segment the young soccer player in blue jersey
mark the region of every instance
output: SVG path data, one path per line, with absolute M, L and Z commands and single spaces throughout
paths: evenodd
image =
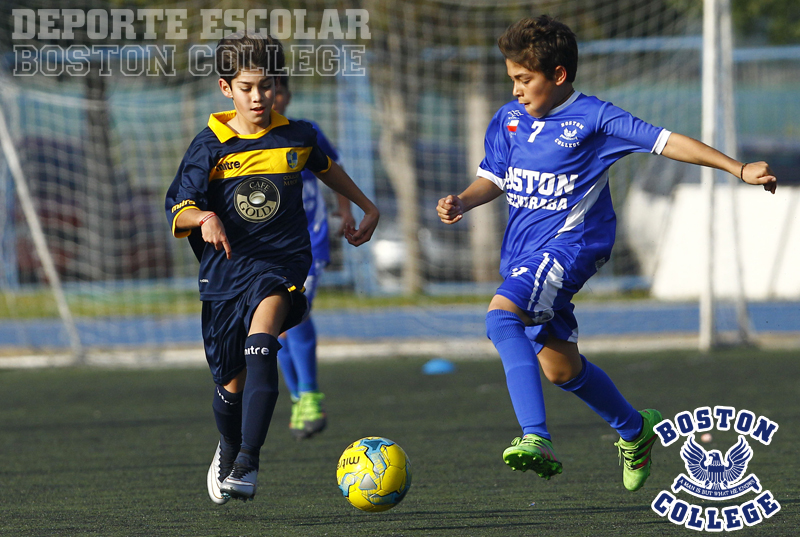
M 301 290 L 311 265 L 311 247 L 303 205 L 301 170 L 310 169 L 321 181 L 359 206 L 366 213 L 357 230 L 350 227 L 344 231 L 349 243 L 357 246 L 371 239 L 380 213 L 339 166 L 332 162 L 317 145 L 315 129 L 307 123 L 290 121 L 272 110 L 277 76 L 283 74 L 284 58 L 280 43 L 270 37 L 240 33 L 223 38 L 216 47 L 216 65 L 221 92 L 233 101 L 234 110 L 210 115 L 208 126 L 193 140 L 166 195 L 166 212 L 175 237 L 187 237 L 200 263 L 199 281 L 205 351 L 215 385 L 212 407 L 221 437 L 207 475 L 208 496 L 220 505 L 232 498 L 247 500 L 254 498 L 262 448 L 278 396 L 278 336 L 301 321 L 309 308 Z
M 327 418 L 321 403 L 325 396 L 319 391 L 317 379 L 316 330 L 310 314 L 303 322 L 287 331 L 279 339 L 283 347 L 278 355 L 279 364 L 293 403 L 290 421 L 290 432 L 298 440 L 306 439 L 323 430 L 326 426 Z M 311 308 L 321 273 L 330 261 L 329 228 L 325 201 L 316 176 L 305 169 L 302 173 L 303 187 L 303 202 L 308 224 L 308 231 L 311 239 L 312 265 L 304 285 L 304 294 Z M 273 109 L 283 116 L 292 99 L 288 77 L 280 77 L 276 88 Z M 342 235 L 346 229 L 355 225 L 348 198 L 337 193 L 338 212 L 340 219 L 338 235 Z M 318 145 L 331 160 L 339 164 L 339 154 L 315 122 L 309 121 L 316 132 Z
M 631 491 L 641 488 L 650 473 L 650 453 L 656 438 L 652 427 L 663 419 L 657 410 L 636 411 L 599 367 L 587 360 L 578 350 L 578 327 L 571 298 L 609 258 L 615 235 L 615 219 L 608 183 L 608 168 L 618 159 L 632 152 L 650 152 L 685 162 L 722 169 L 749 183 L 774 193 L 777 182 L 766 162 L 741 163 L 694 139 L 653 126 L 611 104 L 573 90 L 579 52 L 575 36 L 567 26 L 547 16 L 515 22 L 498 40 L 512 83 L 515 100 L 501 107 L 490 122 L 485 139 L 486 156 L 478 168 L 478 177 L 460 196 L 449 195 L 438 202 L 437 210 L 441 220 L 449 225 L 459 221 L 467 211 L 505 194 L 510 213 L 502 245 L 500 271 L 504 279 L 490 303 L 486 317 L 487 334 L 498 351 L 505 370 L 510 397 L 523 434 L 503 454 L 504 461 L 514 470 L 532 469 L 545 480 L 563 471 L 547 428 L 539 367 L 550 382 L 578 396 L 621 435 L 616 445 L 623 463 L 623 485 Z

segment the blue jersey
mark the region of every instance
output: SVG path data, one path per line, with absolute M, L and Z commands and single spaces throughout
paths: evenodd
M 267 271 L 289 272 L 303 279 L 294 284 L 300 287 L 311 263 L 310 241 L 303 206 L 301 172 L 306 169 L 322 173 L 330 168 L 331 161 L 318 146 L 314 129 L 309 123 L 290 121 L 272 110 L 269 128 L 254 135 L 238 135 L 225 124 L 235 116 L 235 110 L 211 115 L 207 127 L 200 132 L 190 145 L 166 196 L 166 213 L 175 237 L 187 237 L 200 263 L 199 282 L 201 300 L 225 300 L 237 296 L 249 285 L 255 276 Z M 184 230 L 176 227 L 176 217 L 184 211 L 195 209 L 214 211 L 223 223 L 232 251 L 232 258 L 228 260 L 225 253 L 204 242 L 200 230 Z
M 315 262 L 319 261 L 326 265 L 330 262 L 330 250 L 327 211 L 319 180 L 310 170 L 306 169 L 302 171 L 303 189 L 303 202 L 306 215 L 311 243 L 312 253 Z M 333 161 L 339 164 L 339 156 L 337 151 L 325 136 L 319 126 L 314 121 L 308 121 L 316 131 L 318 147 Z
M 514 266 L 520 265 L 544 248 L 581 249 L 581 258 L 592 258 L 598 267 L 609 258 L 615 235 L 616 221 L 608 184 L 608 169 L 618 159 L 632 152 L 651 152 L 660 154 L 669 136 L 669 131 L 650 125 L 610 103 L 575 92 L 568 100 L 540 119 L 530 116 L 516 100 L 506 104 L 493 117 L 485 137 L 485 157 L 479 167 L 477 175 L 490 180 L 504 190 L 509 207 L 509 217 L 502 245 L 500 271 L 505 279 Z

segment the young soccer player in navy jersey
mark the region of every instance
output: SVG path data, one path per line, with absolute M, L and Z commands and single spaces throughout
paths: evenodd
M 308 438 L 325 429 L 327 418 L 321 404 L 324 396 L 319 390 L 317 381 L 316 330 L 310 314 L 303 322 L 287 331 L 279 339 L 283 347 L 278 355 L 279 364 L 293 403 L 290 422 L 290 433 L 299 440 Z M 305 169 L 301 174 L 303 182 L 303 203 L 308 223 L 308 231 L 311 239 L 312 265 L 304 285 L 306 298 L 311 308 L 321 273 L 330 261 L 329 228 L 325 201 L 316 176 Z M 273 109 L 283 116 L 292 99 L 288 77 L 280 77 L 276 88 Z M 345 229 L 355 225 L 350 206 L 350 200 L 337 193 L 338 212 L 340 219 L 338 235 L 342 235 Z M 309 121 L 316 132 L 318 145 L 329 158 L 339 165 L 339 154 L 315 122 Z
M 510 213 L 502 245 L 500 272 L 504 279 L 490 303 L 486 317 L 487 334 L 498 351 L 505 370 L 510 397 L 523 434 L 503 454 L 504 461 L 514 470 L 532 469 L 545 480 L 563 471 L 547 428 L 539 367 L 550 382 L 578 396 L 621 435 L 616 445 L 623 463 L 623 485 L 630 490 L 638 490 L 650 474 L 650 453 L 656 438 L 652 428 L 663 418 L 657 410 L 636 411 L 601 369 L 587 360 L 578 350 L 578 327 L 571 298 L 609 258 L 615 235 L 615 219 L 608 183 L 608 168 L 618 159 L 632 152 L 650 152 L 685 162 L 717 168 L 774 193 L 778 182 L 765 162 L 741 163 L 694 139 L 650 125 L 611 104 L 573 90 L 579 52 L 575 36 L 567 26 L 547 16 L 515 22 L 498 40 L 512 83 L 515 100 L 501 107 L 490 123 L 485 136 L 485 157 L 478 168 L 478 178 L 459 196 L 450 195 L 438 201 L 438 217 L 447 225 L 460 221 L 466 212 L 505 193 Z
M 210 115 L 208 124 L 190 144 L 166 197 L 166 212 L 175 237 L 187 237 L 200 263 L 199 279 L 204 345 L 215 386 L 212 406 L 220 437 L 207 477 L 208 494 L 215 503 L 222 504 L 233 498 L 248 500 L 254 498 L 260 456 L 278 395 L 277 353 L 280 347 L 277 337 L 303 319 L 309 307 L 301 289 L 311 265 L 311 247 L 303 205 L 301 170 L 310 169 L 327 185 L 354 202 L 366 213 L 357 230 L 349 226 L 344 235 L 355 247 L 370 240 L 379 219 L 378 209 L 319 147 L 311 124 L 291 121 L 272 110 L 277 76 L 284 70 L 284 57 L 280 43 L 269 37 L 239 33 L 221 39 L 215 57 L 221 92 L 233 101 L 234 110 Z

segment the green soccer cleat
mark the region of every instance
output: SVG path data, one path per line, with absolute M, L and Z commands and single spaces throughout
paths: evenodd
M 322 401 L 325 396 L 319 392 L 301 392 L 300 397 L 293 405 L 290 427 L 292 434 L 296 439 L 300 440 L 308 438 L 324 430 L 326 426 L 326 414 L 322 408 Z
M 531 468 L 541 477 L 548 480 L 554 475 L 562 473 L 562 464 L 557 458 L 551 441 L 533 434 L 526 434 L 521 438 L 517 437 L 512 441 L 512 445 L 503 452 L 503 461 L 514 470 L 526 471 Z
M 291 398 L 292 402 L 289 428 L 292 436 L 298 439 L 305 438 L 304 424 L 301 420 L 299 398 L 292 396 Z
M 636 439 L 629 442 L 622 439 L 614 444 L 619 450 L 620 465 L 624 459 L 623 478 L 623 483 L 626 489 L 634 491 L 642 487 L 650 474 L 651 460 L 651 451 L 657 437 L 653 427 L 663 420 L 660 411 L 649 409 L 639 412 L 643 418 L 643 426 L 642 431 Z

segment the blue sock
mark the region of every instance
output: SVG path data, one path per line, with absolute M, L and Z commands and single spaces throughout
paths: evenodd
M 278 380 L 277 355 L 281 345 L 275 337 L 265 333 L 258 333 L 248 336 L 245 343 L 245 356 L 247 367 L 247 375 L 243 395 L 242 447 L 236 462 L 258 469 L 260 450 L 264 443 L 278 396 Z
M 223 387 L 218 384 L 215 388 L 212 406 L 218 430 L 221 436 L 221 443 L 224 451 L 233 450 L 238 452 L 241 444 L 242 438 L 241 430 L 242 426 L 242 393 L 230 393 Z
M 491 340 L 499 353 L 505 370 L 508 389 L 517 418 L 524 434 L 535 434 L 544 438 L 551 439 L 546 425 L 546 415 L 538 359 L 531 343 L 525 334 L 525 325 L 516 314 L 502 310 L 492 310 L 487 313 L 486 318 L 487 335 Z
M 588 361 L 582 354 L 581 356 L 583 367 L 578 376 L 558 386 L 562 389 L 573 393 L 581 399 L 613 428 L 617 431 L 624 440 L 629 441 L 633 440 L 641 433 L 643 422 L 641 416 L 622 395 L 607 374 L 600 368 Z
M 284 382 L 293 400 L 299 399 L 298 380 L 297 371 L 295 367 L 295 359 L 291 342 L 287 336 L 293 328 L 286 332 L 286 336 L 278 338 L 282 346 L 278 354 L 278 359 Z
M 317 378 L 317 360 L 316 351 L 317 343 L 315 327 L 312 320 L 308 319 L 286 332 L 287 341 L 291 349 L 291 356 L 297 376 L 297 392 L 318 391 Z

